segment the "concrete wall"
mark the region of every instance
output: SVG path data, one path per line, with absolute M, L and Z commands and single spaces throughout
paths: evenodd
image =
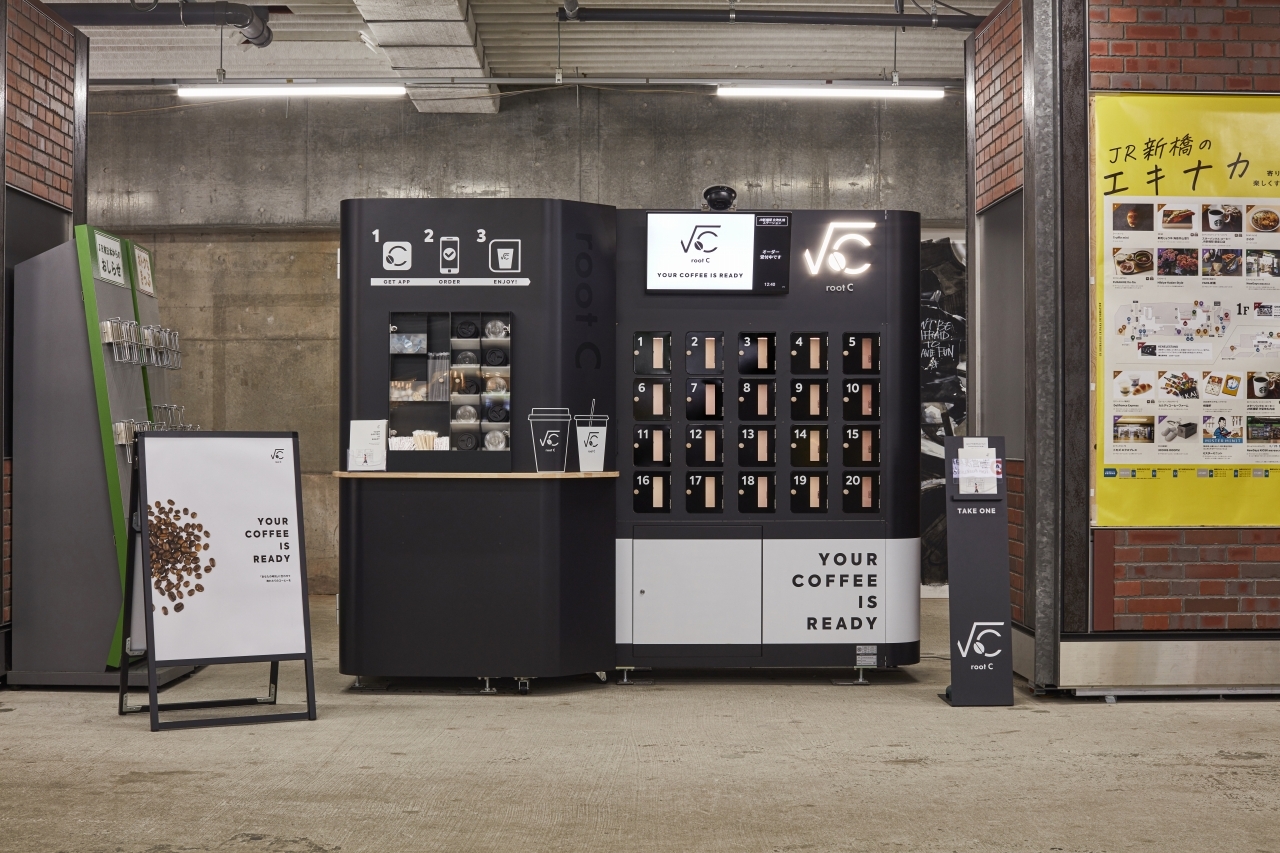
M 511 95 L 497 116 L 421 115 L 408 102 L 272 101 L 177 106 L 172 96 L 96 94 L 90 99 L 89 222 L 137 238 L 155 250 L 162 316 L 184 334 L 184 359 L 176 394 L 190 420 L 219 429 L 282 429 L 300 432 L 310 575 L 314 592 L 336 592 L 337 488 L 329 473 L 338 466 L 337 370 L 338 344 L 337 231 L 340 199 L 351 197 L 563 197 L 631 207 L 692 207 L 707 184 L 728 183 L 739 189 L 741 205 L 759 208 L 901 208 L 918 210 L 934 225 L 961 224 L 965 205 L 963 101 L 955 95 L 931 104 L 726 102 L 701 94 L 634 93 L 585 89 Z
M 91 101 L 89 218 L 117 228 L 194 226 L 336 226 L 340 199 L 351 197 L 559 197 L 631 207 L 690 207 L 707 184 L 728 183 L 738 188 L 742 205 L 765 208 L 901 208 L 919 210 L 927 220 L 964 220 L 963 99 L 955 93 L 941 102 L 778 102 L 726 101 L 702 94 L 640 94 L 582 88 L 580 105 L 571 90 L 510 95 L 496 117 L 419 114 L 408 102 L 278 101 L 180 105 L 170 96 L 95 95 Z

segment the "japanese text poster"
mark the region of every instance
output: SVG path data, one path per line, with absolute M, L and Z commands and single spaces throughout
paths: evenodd
M 1270 96 L 1099 95 L 1094 98 L 1093 151 L 1096 266 L 1095 283 L 1096 433 L 1095 523 L 1101 526 L 1192 526 L 1273 525 L 1280 521 L 1280 248 L 1280 102 Z

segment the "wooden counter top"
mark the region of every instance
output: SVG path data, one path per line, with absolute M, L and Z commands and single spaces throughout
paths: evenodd
M 410 472 L 364 471 L 352 472 L 334 471 L 333 476 L 337 478 L 352 479 L 513 479 L 536 480 L 559 480 L 613 478 L 619 477 L 619 472 L 614 471 L 594 472 Z

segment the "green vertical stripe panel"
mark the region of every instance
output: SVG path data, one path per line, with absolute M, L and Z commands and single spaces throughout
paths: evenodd
M 93 271 L 93 229 L 82 224 L 75 228 L 75 234 L 93 378 L 94 382 L 108 493 L 112 516 L 114 537 L 122 594 L 120 610 L 106 665 L 110 667 L 119 667 L 122 649 L 128 534 L 120 487 L 106 378 L 106 369 Z

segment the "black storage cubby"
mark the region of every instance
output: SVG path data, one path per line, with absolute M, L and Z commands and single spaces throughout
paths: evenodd
M 879 374 L 880 370 L 880 334 L 847 332 L 842 335 L 842 351 L 843 373 L 847 375 Z
M 824 424 L 795 424 L 790 429 L 790 464 L 794 467 L 809 467 L 826 468 L 828 464 L 828 427 Z
M 776 332 L 743 332 L 738 335 L 738 372 L 742 375 L 769 375 L 776 373 L 776 351 L 777 347 Z
M 843 415 L 846 420 L 865 419 L 878 419 L 880 415 L 880 383 L 875 380 L 853 380 L 845 379 L 842 384 L 842 401 Z
M 828 372 L 828 335 L 824 332 L 796 332 L 789 335 L 791 373 L 795 375 L 803 375 L 824 374 Z
M 633 428 L 633 464 L 637 467 L 662 467 L 671 465 L 671 430 L 670 426 L 651 425 L 638 425 Z
M 880 462 L 880 427 L 873 424 L 844 425 L 842 433 L 842 457 L 844 466 L 878 466 Z
M 776 473 L 769 471 L 743 472 L 738 475 L 738 509 L 741 514 L 776 513 Z
M 737 381 L 738 399 L 738 419 L 745 421 L 773 421 L 776 417 L 776 396 L 777 382 L 773 379 L 741 379 Z
M 724 381 L 720 379 L 690 379 L 685 382 L 686 419 L 693 421 L 715 421 L 722 420 L 724 416 Z
M 511 443 L 509 432 L 511 393 L 511 313 L 453 312 L 397 312 L 390 314 L 390 374 L 388 426 L 388 451 L 398 463 L 401 453 L 428 451 L 510 451 Z M 491 339 L 482 337 L 487 328 L 496 335 Z M 499 353 L 501 358 L 485 358 L 487 352 Z M 486 432 L 501 432 L 489 439 Z
M 824 379 L 790 379 L 789 384 L 791 419 L 797 421 L 825 421 L 828 417 L 828 381 Z
M 696 331 L 687 333 L 685 340 L 685 371 L 689 376 L 710 375 L 724 375 L 724 333 L 719 331 Z
M 724 430 L 722 426 L 707 424 L 689 424 L 685 431 L 685 464 L 690 467 L 706 467 L 723 465 L 724 457 Z
M 842 475 L 842 510 L 847 513 L 857 513 L 874 514 L 880 512 L 880 475 L 878 471 L 845 471 Z
M 827 475 L 826 471 L 806 471 L 804 472 L 793 472 L 790 477 L 790 506 L 793 513 L 807 514 L 814 513 L 826 513 L 828 508 Z
M 743 467 L 757 467 L 772 466 L 776 464 L 777 427 L 770 424 L 751 424 L 740 426 L 737 431 L 738 441 L 738 464 Z
M 668 376 L 672 373 L 671 352 L 671 332 L 638 332 L 633 335 L 633 372 L 638 375 Z
M 633 501 L 634 511 L 641 514 L 658 513 L 669 513 L 671 509 L 671 486 L 672 480 L 670 472 L 647 471 L 633 475 Z
M 670 421 L 672 416 L 671 401 L 671 381 L 667 379 L 637 379 L 632 382 L 634 419 L 640 421 Z
M 685 477 L 685 503 L 687 512 L 698 514 L 723 512 L 723 488 L 724 476 L 722 472 L 702 471 L 689 471 Z

